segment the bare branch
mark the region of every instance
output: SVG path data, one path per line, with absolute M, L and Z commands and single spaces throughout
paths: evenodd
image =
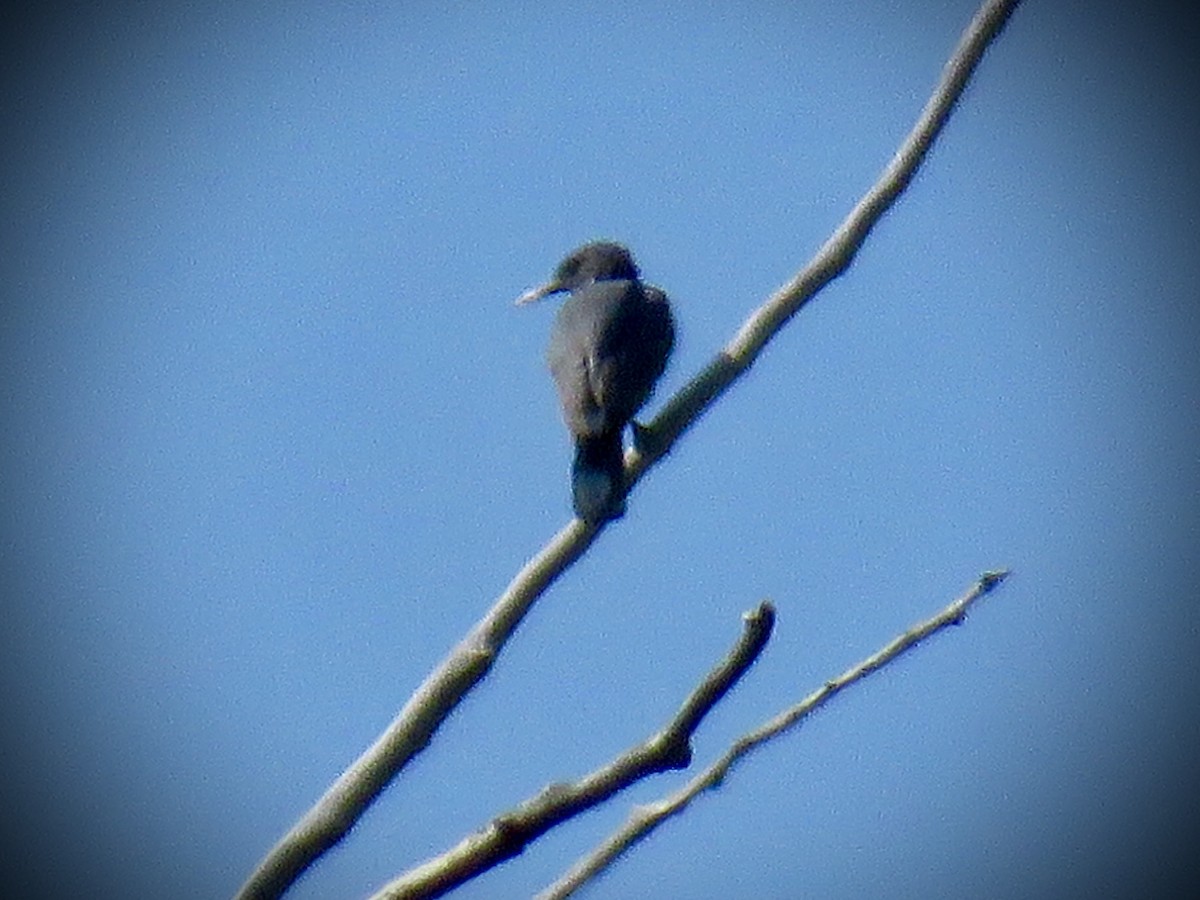
M 559 823 L 609 799 L 613 795 L 648 775 L 689 766 L 692 755 L 690 738 L 703 719 L 745 673 L 762 652 L 771 633 L 776 613 L 770 602 L 765 602 L 743 616 L 744 628 L 738 642 L 686 700 L 675 716 L 661 731 L 576 782 L 552 784 L 510 812 L 498 816 L 489 825 L 440 856 L 423 863 L 381 889 L 372 900 L 413 900 L 440 896 L 477 875 L 522 852 L 527 845 Z
M 378 739 L 348 768 L 290 831 L 268 852 L 236 896 L 242 900 L 277 898 L 324 852 L 341 840 L 370 804 L 409 761 L 428 744 L 436 730 L 468 692 L 486 675 L 498 654 L 535 601 L 557 577 L 588 549 L 602 528 L 573 519 L 516 576 L 486 615 L 429 675 Z M 986 49 L 1016 7 L 1018 0 L 988 0 L 969 26 L 917 123 L 875 186 L 867 193 L 810 263 L 748 318 L 729 344 L 667 403 L 626 456 L 626 477 L 632 486 L 756 359 L 765 345 L 818 290 L 845 271 L 875 224 L 908 184 L 941 129 Z
M 625 823 L 591 853 L 579 861 L 557 881 L 537 896 L 537 900 L 560 900 L 570 895 L 613 862 L 623 853 L 670 818 L 680 813 L 700 794 L 721 784 L 735 764 L 752 751 L 794 727 L 841 691 L 897 658 L 935 633 L 949 626 L 961 624 L 968 610 L 978 599 L 1001 583 L 1009 573 L 1006 569 L 984 573 L 967 592 L 931 618 L 916 625 L 893 640 L 877 652 L 752 731 L 737 739 L 719 759 L 675 793 L 656 803 L 635 808 Z
M 586 549 L 595 530 L 578 519 L 572 521 L 523 567 L 489 612 L 422 683 L 384 733 L 339 777 L 314 806 L 269 852 L 239 891 L 237 900 L 264 900 L 281 896 L 308 866 L 342 838 L 402 767 L 428 744 L 435 730 L 462 698 L 488 672 L 503 645 L 543 590 Z
M 792 280 L 778 290 L 745 321 L 735 336 L 710 363 L 669 401 L 651 424 L 643 429 L 646 438 L 627 459 L 627 473 L 631 482 L 640 478 L 757 358 L 767 343 L 816 293 L 848 268 L 870 232 L 910 182 L 943 127 L 989 44 L 995 39 L 1020 0 L 987 0 L 968 26 L 942 72 L 942 76 L 918 120 L 880 177 L 807 265 Z

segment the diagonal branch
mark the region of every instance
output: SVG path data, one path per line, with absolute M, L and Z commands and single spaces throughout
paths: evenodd
M 930 619 L 923 621 L 897 637 L 875 653 L 759 727 L 737 739 L 719 759 L 675 793 L 656 803 L 636 808 L 626 822 L 593 851 L 578 862 L 557 881 L 537 896 L 537 900 L 563 900 L 615 861 L 618 857 L 669 819 L 683 811 L 698 795 L 721 784 L 735 764 L 752 751 L 796 726 L 806 717 L 845 689 L 886 665 L 937 632 L 963 621 L 968 610 L 977 600 L 1000 584 L 1010 574 L 1005 570 L 985 572 L 967 592 Z
M 1018 5 L 1019 0 L 986 0 L 962 35 L 920 117 L 879 178 L 812 259 L 798 274 L 752 313 L 733 338 L 702 371 L 672 398 L 646 430 L 648 437 L 629 460 L 631 481 L 640 478 L 757 358 L 769 340 L 826 285 L 847 270 L 873 228 L 909 184 L 942 129 L 984 53 Z
M 590 547 L 602 528 L 573 519 L 520 571 L 488 612 L 428 676 L 377 740 L 344 772 L 305 815 L 279 841 L 256 867 L 237 895 L 240 900 L 277 898 L 324 852 L 341 840 L 383 789 L 430 740 L 436 730 L 469 691 L 487 674 L 499 653 L 531 607 L 551 583 Z M 807 266 L 750 316 L 729 344 L 668 402 L 626 457 L 626 474 L 631 486 L 645 474 L 752 363 L 773 335 L 826 284 L 845 271 L 875 224 L 908 184 L 936 138 L 987 48 L 1014 10 L 1019 0 L 987 0 L 963 35 L 917 123 L 879 179 Z
M 511 811 L 501 815 L 445 853 L 418 866 L 382 888 L 372 900 L 412 900 L 441 896 L 468 880 L 522 852 L 528 844 L 559 823 L 597 805 L 648 775 L 689 766 L 692 756 L 690 738 L 703 719 L 745 673 L 765 648 L 774 624 L 775 610 L 768 601 L 743 616 L 744 629 L 735 646 L 698 686 L 663 730 L 576 782 L 552 784 Z

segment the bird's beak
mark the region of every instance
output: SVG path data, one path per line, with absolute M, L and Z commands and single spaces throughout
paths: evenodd
M 549 295 L 560 292 L 565 289 L 555 281 L 552 281 L 529 290 L 520 295 L 515 302 L 515 306 L 521 306 L 538 301 Z

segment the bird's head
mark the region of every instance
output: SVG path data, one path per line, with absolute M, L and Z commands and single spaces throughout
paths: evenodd
M 614 280 L 638 280 L 639 272 L 628 249 L 614 242 L 600 241 L 587 244 L 575 250 L 560 263 L 549 282 L 521 294 L 515 305 L 522 305 L 539 300 L 554 293 L 575 290 L 595 281 Z

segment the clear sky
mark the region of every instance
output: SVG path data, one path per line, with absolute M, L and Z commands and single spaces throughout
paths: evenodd
M 651 410 L 699 369 L 763 299 L 806 262 L 881 170 L 918 113 L 976 2 L 294 3 L 201 2 L 54 8 L 4 24 L 0 217 L 0 564 L 5 592 L 0 637 L 5 884 L 22 896 L 213 898 L 231 894 L 264 852 L 387 723 L 419 682 L 569 514 L 569 445 L 542 357 L 554 304 L 516 310 L 510 303 L 579 242 L 621 239 L 674 302 L 681 338 Z M 738 633 L 740 612 L 769 596 L 780 610 L 776 636 L 758 665 L 697 734 L 696 763 L 957 596 L 982 570 L 1009 565 L 1017 574 L 958 628 L 846 694 L 620 862 L 588 896 L 730 898 L 1145 896 L 1177 877 L 1196 845 L 1200 546 L 1200 170 L 1197 26 L 1167 5 L 1027 1 L 993 49 L 925 167 L 847 272 L 791 323 L 750 372 L 633 493 L 628 512 L 542 600 L 483 683 L 340 847 L 297 885 L 295 898 L 360 897 L 549 782 L 579 776 L 657 728 Z M 682 773 L 653 778 L 461 891 L 463 898 L 521 897 L 541 888 L 641 802 L 679 786 Z

